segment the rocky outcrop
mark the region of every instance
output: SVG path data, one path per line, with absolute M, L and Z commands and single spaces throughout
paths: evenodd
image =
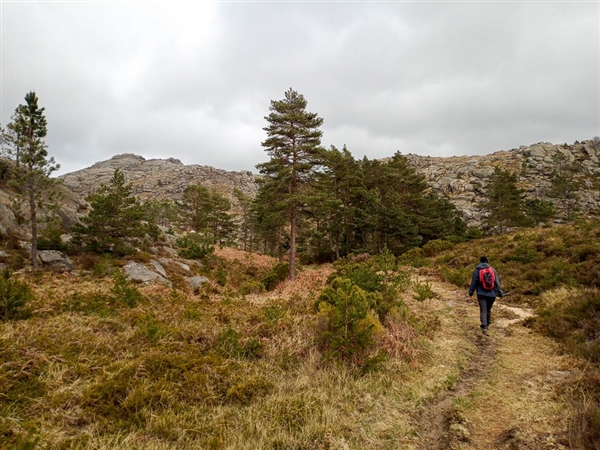
M 518 185 L 524 192 L 527 198 L 553 200 L 560 215 L 562 206 L 559 201 L 549 198 L 557 157 L 571 163 L 576 163 L 579 169 L 572 175 L 582 188 L 576 195 L 578 208 L 585 213 L 600 209 L 600 151 L 591 140 L 579 143 L 555 145 L 550 143 L 539 143 L 510 150 L 496 152 L 490 155 L 446 157 L 429 157 L 410 154 L 405 155 L 412 166 L 427 179 L 429 186 L 440 194 L 446 196 L 458 209 L 467 223 L 476 226 L 480 225 L 486 216 L 480 205 L 487 199 L 486 188 L 496 167 L 516 173 L 518 177 Z
M 445 196 L 458 208 L 466 222 L 472 226 L 480 226 L 486 216 L 480 205 L 487 199 L 487 188 L 495 166 L 518 174 L 519 184 L 528 198 L 552 200 L 548 195 L 551 188 L 556 155 L 562 156 L 566 161 L 578 163 L 580 169 L 575 176 L 582 186 L 577 195 L 577 206 L 583 213 L 600 209 L 600 148 L 592 140 L 570 145 L 564 144 L 557 145 L 543 142 L 487 155 L 444 157 L 432 157 L 409 154 L 405 155 L 412 166 L 425 176 L 430 188 Z M 133 187 L 134 194 L 143 200 L 154 199 L 180 200 L 187 185 L 198 183 L 217 190 L 233 200 L 234 208 L 236 203 L 232 193 L 235 188 L 252 197 L 258 192 L 257 177 L 250 172 L 232 172 L 199 165 L 185 165 L 175 158 L 147 160 L 141 156 L 130 154 L 122 154 L 79 171 L 62 176 L 65 186 L 82 196 L 95 192 L 101 184 L 107 184 L 117 168 L 123 171 Z M 0 223 L 0 227 L 13 226 L 10 218 Z M 553 200 L 560 215 L 562 207 L 557 200 Z
M 257 194 L 256 176 L 247 171 L 239 172 L 233 172 L 200 165 L 185 165 L 176 158 L 146 160 L 144 157 L 132 154 L 117 155 L 106 161 L 99 162 L 88 168 L 61 176 L 66 186 L 83 197 L 96 191 L 101 184 L 108 184 L 116 168 L 124 172 L 128 182 L 132 184 L 133 193 L 142 200 L 162 200 L 166 199 L 175 200 L 181 199 L 186 186 L 194 184 L 201 184 L 209 188 L 213 188 L 232 199 L 233 189 L 238 189 L 252 197 Z

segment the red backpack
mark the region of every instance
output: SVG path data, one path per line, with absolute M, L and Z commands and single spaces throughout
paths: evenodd
M 494 270 L 490 267 L 486 267 L 479 270 L 479 280 L 484 290 L 489 291 L 494 290 L 496 282 L 496 278 Z

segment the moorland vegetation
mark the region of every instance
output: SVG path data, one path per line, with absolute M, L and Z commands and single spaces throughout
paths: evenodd
M 8 232 L 0 236 L 0 261 L 5 269 L 0 279 L 0 436 L 5 448 L 338 448 L 390 448 L 418 446 L 422 424 L 417 419 L 424 405 L 454 386 L 476 350 L 463 321 L 430 283 L 445 282 L 444 293 L 467 290 L 474 262 L 484 253 L 499 272 L 510 304 L 530 307 L 537 313 L 523 325 L 554 340 L 580 364 L 581 375 L 560 392 L 560 401 L 570 405 L 567 431 L 559 437 L 566 448 L 594 448 L 600 439 L 600 295 L 600 224 L 572 213 L 569 224 L 540 227 L 553 217 L 552 204 L 524 198 L 510 173 L 498 169 L 490 182 L 489 218 L 485 230 L 469 229 L 449 200 L 434 194 L 399 153 L 386 162 L 354 159 L 347 149 L 320 149 L 319 117 L 305 111 L 306 100 L 290 88 L 284 100 L 272 102 L 264 145 L 272 160 L 260 166 L 264 177 L 255 200 L 237 192 L 241 215 L 232 215 L 229 198 L 200 185 L 190 185 L 181 202 L 138 202 L 120 170 L 88 200 L 89 207 L 76 224 L 67 228 L 63 220 L 44 220 L 38 237 L 38 207 L 51 219 L 59 200 L 47 194 L 59 183 L 47 177 L 55 163 L 48 158 L 42 136 L 20 131 L 31 108 L 19 107 L 3 136 L 10 158 L 2 161 L 2 188 L 14 195 L 15 205 L 34 196 L 33 209 L 19 217 L 36 225 L 28 235 Z M 145 264 L 162 257 L 170 285 L 134 285 L 121 271 L 130 260 Z M 61 274 L 28 268 L 38 249 L 61 250 L 74 261 L 75 271 Z M 16 181 L 28 169 L 45 181 L 26 187 Z M 39 169 L 23 168 L 27 149 L 37 152 Z M 199 287 L 186 284 L 185 277 L 191 271 L 210 280 Z M 298 120 L 290 130 L 284 119 L 290 115 Z

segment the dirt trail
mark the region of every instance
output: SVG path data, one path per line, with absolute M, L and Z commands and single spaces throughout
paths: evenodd
M 444 391 L 434 399 L 424 405 L 417 419 L 420 436 L 416 448 L 423 450 L 452 449 L 569 449 L 567 437 L 568 418 L 571 412 L 558 393 L 562 384 L 570 378 L 578 375 L 568 357 L 559 355 L 554 343 L 523 326 L 524 319 L 532 316 L 533 312 L 528 309 L 497 302 L 494 306 L 489 336 L 483 336 L 478 327 L 478 308 L 475 302 L 467 297 L 465 291 L 458 291 L 446 284 L 430 280 L 439 299 L 450 307 L 450 315 L 463 327 L 476 350 L 465 366 L 452 389 Z

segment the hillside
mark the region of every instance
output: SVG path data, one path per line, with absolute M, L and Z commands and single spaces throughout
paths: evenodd
M 469 225 L 480 226 L 484 217 L 481 205 L 486 199 L 486 188 L 495 166 L 518 174 L 520 188 L 524 189 L 528 198 L 549 200 L 548 194 L 551 188 L 556 155 L 562 156 L 567 163 L 579 163 L 579 169 L 573 176 L 581 186 L 576 196 L 577 207 L 586 214 L 600 210 L 600 162 L 598 158 L 600 151 L 591 140 L 571 145 L 540 143 L 485 155 L 446 157 L 429 157 L 410 154 L 405 155 L 412 166 L 425 177 L 432 189 L 445 196 L 455 205 Z M 172 158 L 147 160 L 140 156 L 129 154 L 115 155 L 110 160 L 99 162 L 88 168 L 61 176 L 66 186 L 83 197 L 97 189 L 101 183 L 107 183 L 115 168 L 122 170 L 133 185 L 135 194 L 142 199 L 180 199 L 186 185 L 200 183 L 213 188 L 230 197 L 233 189 L 239 189 L 251 197 L 257 193 L 256 176 L 249 172 L 232 172 L 199 165 L 184 165 L 178 160 Z M 560 202 L 554 200 L 560 214 L 562 208 Z
M 139 198 L 143 200 L 153 199 L 158 200 L 171 199 L 169 200 L 180 200 L 187 185 L 199 183 L 217 190 L 223 194 L 230 196 L 235 188 L 253 197 L 257 193 L 256 177 L 250 172 L 232 172 L 201 165 L 184 165 L 179 160 L 172 158 L 147 160 L 141 156 L 130 154 L 115 155 L 109 160 L 98 162 L 91 167 L 61 176 L 66 186 L 83 197 L 96 191 L 101 184 L 107 184 L 115 169 L 119 169 L 124 172 L 128 180 L 133 186 L 133 193 Z
M 76 270 L 68 274 L 24 273 L 19 277 L 34 289 L 29 315 L 0 323 L 0 448 L 40 444 L 40 448 L 251 449 L 261 448 L 348 449 L 597 449 L 598 375 L 597 317 L 584 312 L 584 303 L 573 303 L 567 314 L 560 311 L 586 292 L 598 273 L 598 224 L 583 222 L 579 225 L 529 230 L 453 246 L 439 241 L 406 255 L 398 264 L 387 257 L 373 259 L 358 258 L 347 265 L 303 267 L 295 282 L 284 281 L 266 293 L 255 289 L 277 260 L 231 249 L 217 249 L 216 256 L 186 269 L 211 280 L 195 290 L 183 283 L 181 262 L 165 248 L 161 260 L 172 287 L 163 284 L 123 285 L 114 272 L 133 260 L 150 267 L 155 256 L 141 255 L 123 260 L 82 255 L 73 257 Z M 324 306 L 314 309 L 335 269 L 361 283 L 366 279 L 381 281 L 381 263 L 399 277 L 394 306 L 380 323 L 372 313 L 366 320 L 378 326 L 369 355 L 387 355 L 372 367 L 360 352 L 350 362 L 328 352 L 323 333 L 331 310 Z M 465 294 L 473 264 L 482 251 L 488 254 L 510 295 L 495 305 L 490 337 L 479 333 L 477 304 Z M 580 321 L 573 334 L 561 339 L 555 332 L 569 330 L 567 321 Z M 432 295 L 421 295 L 425 285 Z

